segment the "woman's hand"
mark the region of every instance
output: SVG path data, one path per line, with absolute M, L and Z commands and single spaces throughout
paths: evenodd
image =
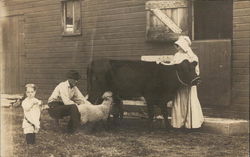
M 172 62 L 168 61 L 169 62 L 160 62 L 160 64 L 165 65 L 173 65 Z

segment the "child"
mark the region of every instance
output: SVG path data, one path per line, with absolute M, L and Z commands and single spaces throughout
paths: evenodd
M 24 87 L 26 87 L 26 98 L 22 101 L 22 105 L 24 113 L 24 117 L 22 125 L 23 130 L 24 128 L 24 133 L 26 136 L 26 140 L 27 144 L 35 144 L 35 134 L 38 133 L 40 126 L 40 119 L 41 109 L 40 105 L 42 104 L 42 101 L 35 98 L 35 96 L 37 88 L 35 84 L 28 84 Z

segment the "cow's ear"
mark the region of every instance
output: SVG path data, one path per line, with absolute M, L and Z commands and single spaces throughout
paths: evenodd
M 195 60 L 193 63 L 192 61 L 192 65 L 195 66 L 198 64 Z

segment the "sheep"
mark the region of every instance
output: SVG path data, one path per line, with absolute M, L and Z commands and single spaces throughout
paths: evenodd
M 88 122 L 95 122 L 103 120 L 107 120 L 109 118 L 111 109 L 112 108 L 113 100 L 112 96 L 112 92 L 105 92 L 102 97 L 103 98 L 103 102 L 99 105 L 87 104 L 82 104 L 77 106 L 81 116 L 81 125 L 85 124 Z

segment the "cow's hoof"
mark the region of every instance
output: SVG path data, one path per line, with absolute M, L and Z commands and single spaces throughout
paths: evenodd
M 166 124 L 165 125 L 165 129 L 168 130 L 172 130 L 174 128 L 168 123 Z
M 154 124 L 153 123 L 149 123 L 148 127 L 148 131 L 150 131 L 150 132 L 154 130 Z

